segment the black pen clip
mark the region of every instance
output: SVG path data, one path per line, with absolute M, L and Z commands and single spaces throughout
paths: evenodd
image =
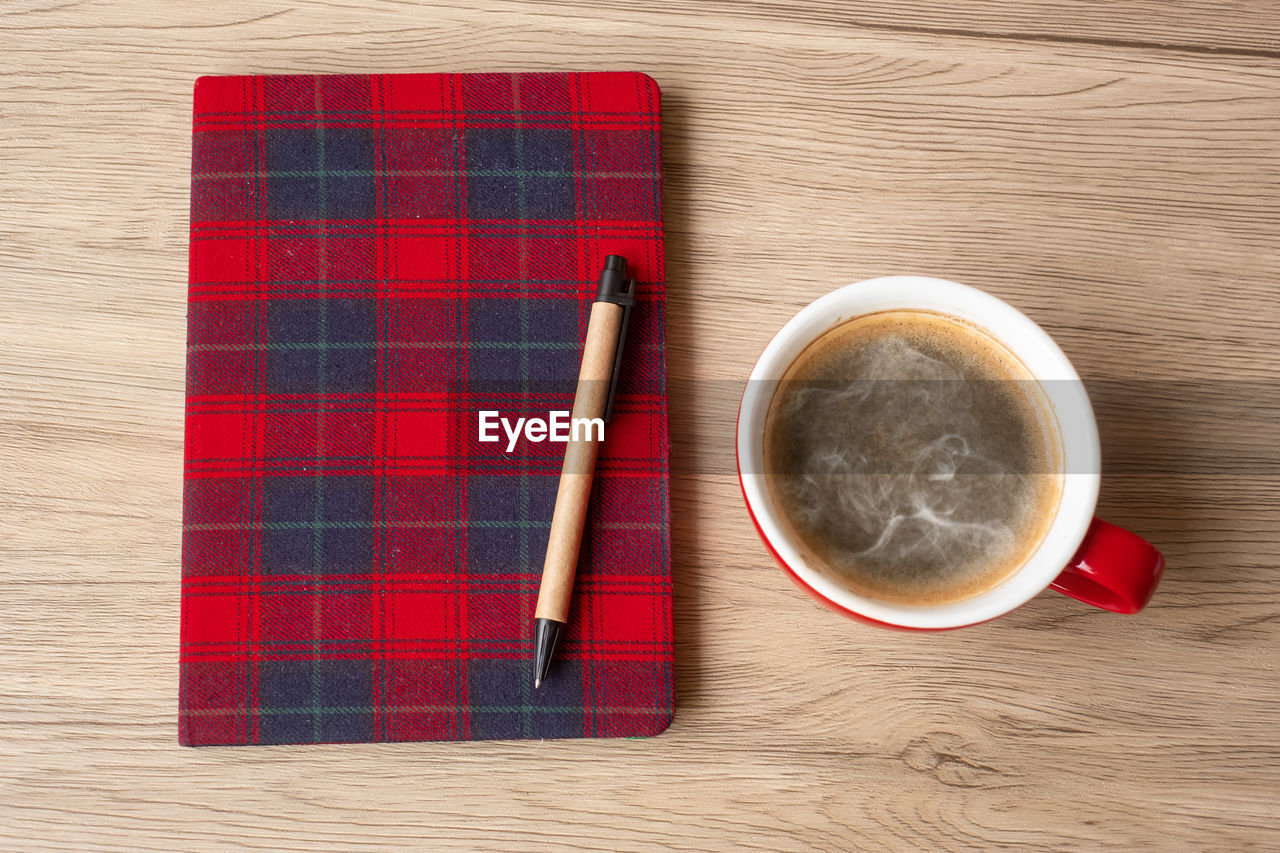
M 609 302 L 620 305 L 623 309 L 609 391 L 603 419 L 606 424 L 610 422 L 617 390 L 627 332 L 635 302 L 636 279 L 626 279 L 626 261 L 623 256 L 609 255 L 605 260 L 604 268 L 601 273 L 595 302 Z

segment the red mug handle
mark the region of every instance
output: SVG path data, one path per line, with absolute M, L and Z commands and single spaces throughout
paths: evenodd
M 1160 551 L 1139 536 L 1095 517 L 1092 522 L 1082 543 L 1068 566 L 1050 585 L 1054 589 L 1078 600 L 1111 612 L 1130 614 L 1140 611 L 1148 602 L 1163 573 L 1166 561 Z

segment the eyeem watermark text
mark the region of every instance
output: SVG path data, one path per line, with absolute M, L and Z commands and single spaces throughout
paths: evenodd
M 547 440 L 563 443 L 570 441 L 589 440 L 604 441 L 604 422 L 602 418 L 571 418 L 569 411 L 558 410 L 549 412 L 547 419 L 532 417 L 512 420 L 502 416 L 495 410 L 481 410 L 478 414 L 478 441 L 485 443 L 500 442 L 499 427 L 507 438 L 506 453 L 512 453 L 521 435 L 528 441 L 537 443 Z

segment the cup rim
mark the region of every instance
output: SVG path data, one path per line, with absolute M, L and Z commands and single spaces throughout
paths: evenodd
M 744 389 L 736 427 L 737 468 L 746 505 L 765 544 L 793 578 L 839 610 L 877 623 L 922 630 L 955 628 L 987 621 L 1017 608 L 1044 590 L 1065 568 L 1083 540 L 1096 507 L 1100 477 L 1100 455 L 1096 421 L 1079 376 L 1057 344 L 1035 322 L 998 297 L 957 282 L 925 276 L 904 275 L 873 278 L 849 284 L 827 293 L 800 310 L 772 337 L 757 360 Z M 779 380 L 801 350 L 824 332 L 852 318 L 889 310 L 928 310 L 965 321 L 1002 343 L 1022 362 L 1037 381 L 1056 380 L 1046 398 L 1058 423 L 1065 476 L 1057 510 L 1039 545 L 1007 579 L 970 598 L 939 605 L 913 605 L 888 602 L 855 593 L 810 566 L 779 518 L 763 474 L 763 425 L 772 396 L 770 380 Z

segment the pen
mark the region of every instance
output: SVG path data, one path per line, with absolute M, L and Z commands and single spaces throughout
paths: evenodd
M 634 302 L 636 281 L 626 279 L 626 259 L 612 254 L 605 261 L 590 315 L 572 413 L 573 430 L 565 450 L 535 613 L 534 638 L 534 687 L 538 689 L 547 674 L 559 635 L 566 625 L 598 449 L 603 432 L 589 428 L 579 431 L 576 425 L 583 419 L 610 420 L 628 322 Z

